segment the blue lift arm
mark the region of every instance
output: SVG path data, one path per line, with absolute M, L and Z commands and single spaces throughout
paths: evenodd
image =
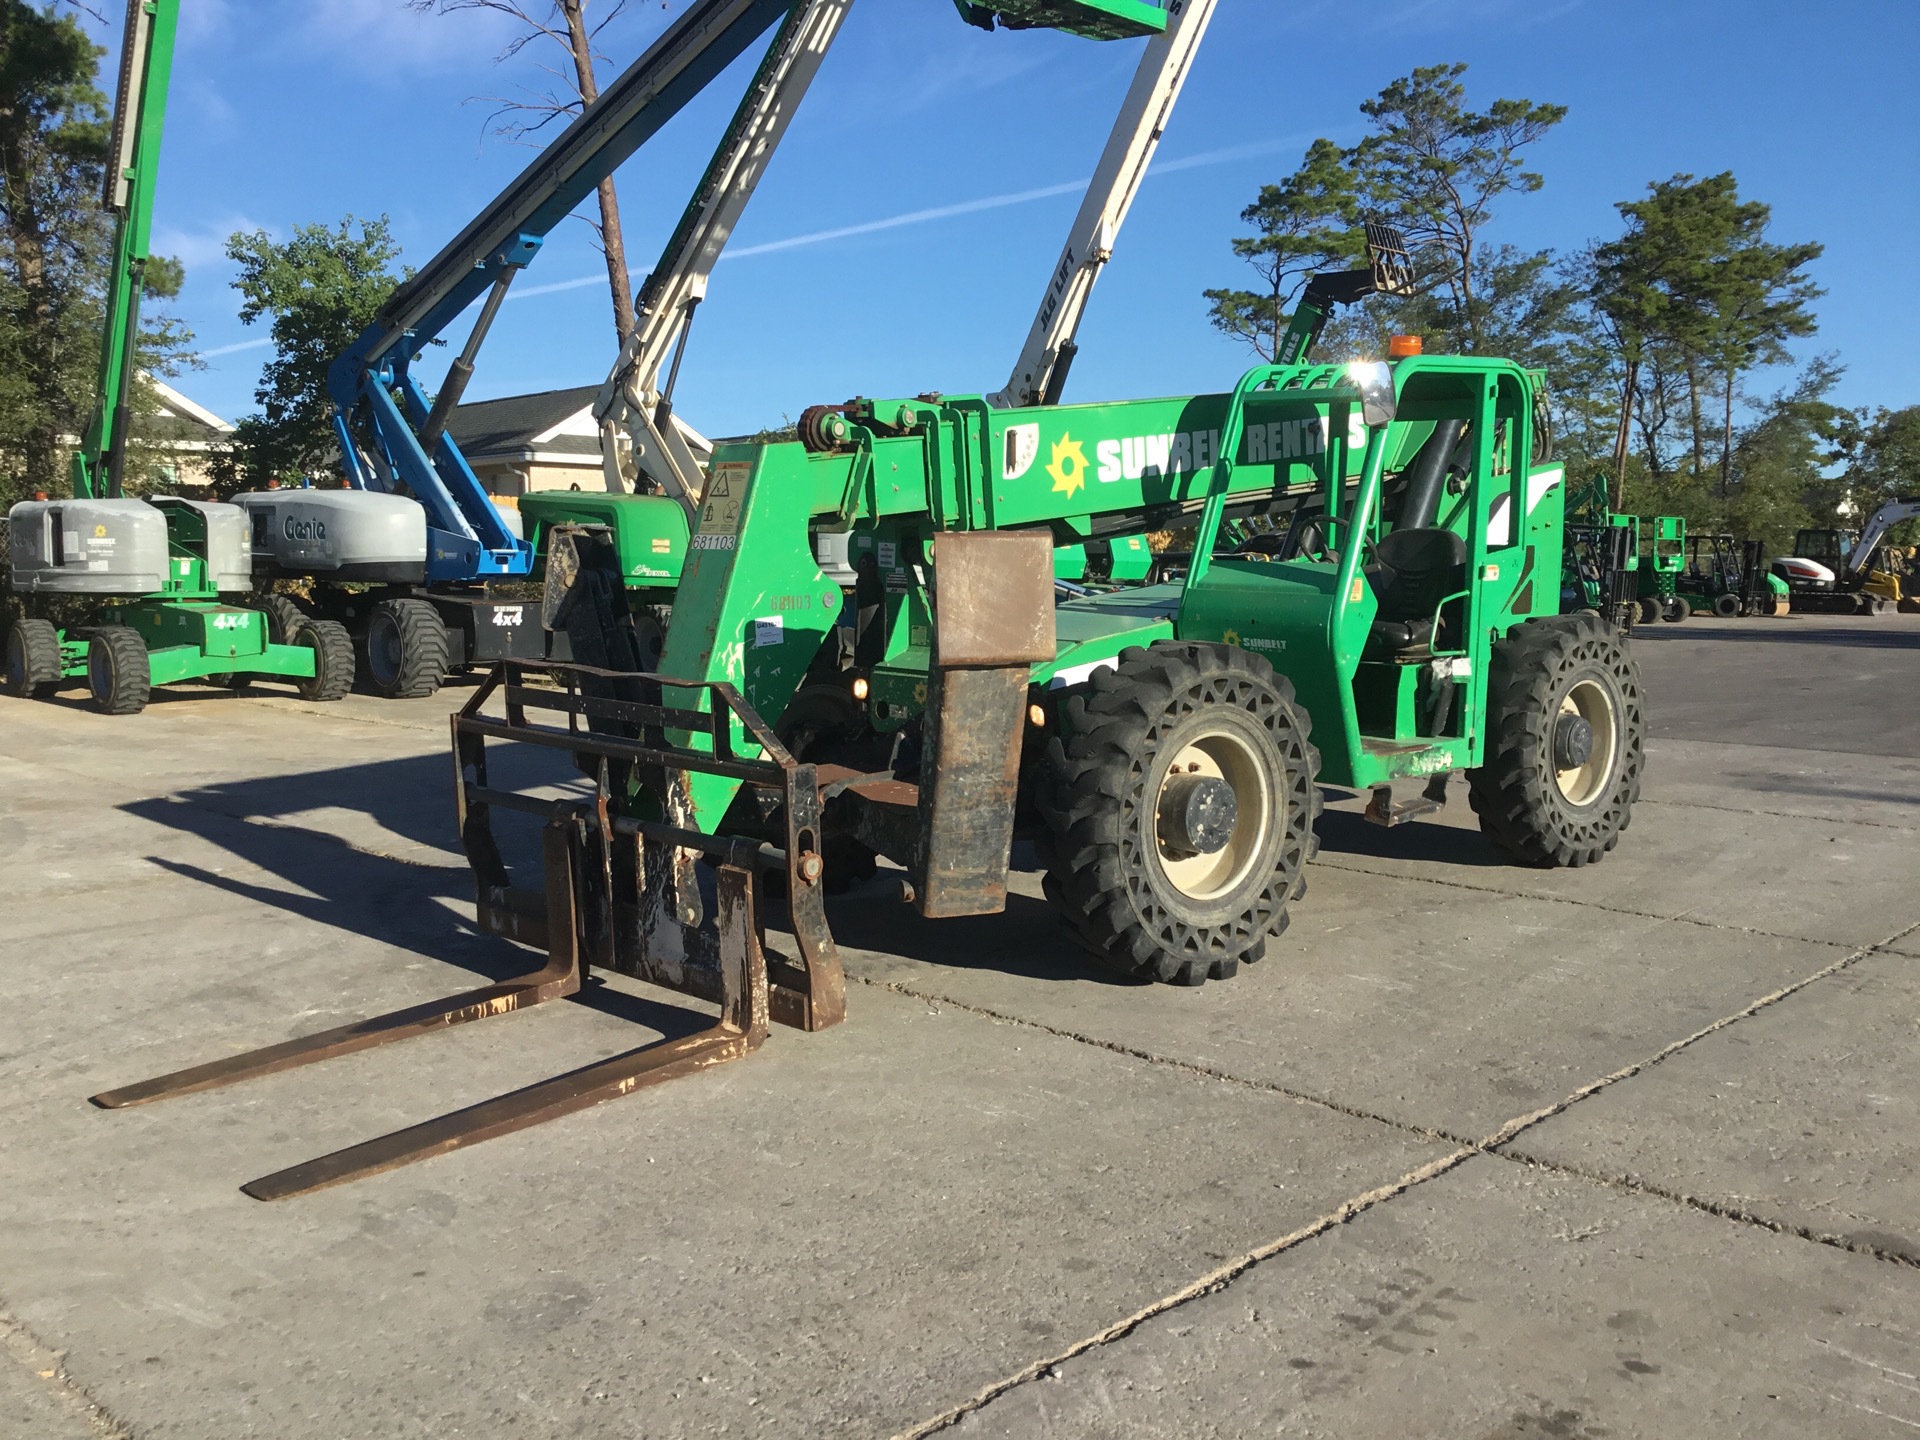
M 426 510 L 429 529 L 428 579 L 434 582 L 529 574 L 532 549 L 509 530 L 444 426 L 512 279 L 534 259 L 546 237 L 615 170 L 763 35 L 798 8 L 794 0 L 698 0 L 429 264 L 397 289 L 374 323 L 329 368 L 329 388 L 344 468 L 354 487 L 396 492 L 402 485 Z M 432 406 L 411 369 L 415 360 L 462 312 L 485 296 L 478 322 Z

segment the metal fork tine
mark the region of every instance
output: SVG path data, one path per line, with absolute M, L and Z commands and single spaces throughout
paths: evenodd
M 506 1013 L 576 993 L 582 983 L 576 926 L 569 915 L 552 915 L 548 924 L 549 962 L 543 969 L 506 981 L 189 1068 L 90 1097 L 92 1103 L 103 1108 L 124 1108 L 215 1088 L 325 1060 L 464 1023 Z M 548 826 L 546 841 L 549 872 L 558 864 L 564 885 L 549 887 L 549 896 L 571 897 L 570 870 L 565 827 L 558 824 Z
M 726 1001 L 718 1024 L 698 1034 L 634 1050 L 481 1103 L 256 1179 L 240 1187 L 252 1198 L 267 1201 L 289 1198 L 372 1175 L 538 1124 L 662 1082 L 746 1056 L 759 1048 L 768 1030 L 766 968 L 753 921 L 751 882 L 748 872 L 729 866 L 720 870 L 717 905 Z

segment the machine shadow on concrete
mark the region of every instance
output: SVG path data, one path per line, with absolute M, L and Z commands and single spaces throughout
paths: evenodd
M 206 786 L 126 804 L 123 812 L 195 837 L 285 882 L 288 888 L 262 884 L 166 855 L 148 855 L 149 863 L 176 876 L 325 926 L 465 969 L 495 984 L 528 970 L 529 951 L 478 929 L 461 911 L 474 900 L 473 881 L 454 837 L 449 760 L 438 754 L 328 770 Z M 675 1038 L 703 1029 L 711 1019 L 678 1003 L 662 1003 L 609 985 L 596 974 L 572 1000 Z M 402 860 L 361 848 L 339 834 L 288 818 L 324 808 L 362 813 L 396 836 L 444 852 L 444 861 Z M 508 853 L 508 862 L 527 875 L 539 874 L 538 834 L 528 833 L 523 853 Z M 568 778 L 556 769 L 556 785 Z

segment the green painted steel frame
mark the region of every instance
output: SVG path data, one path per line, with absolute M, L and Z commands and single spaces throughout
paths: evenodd
M 1558 540 L 1558 504 L 1535 516 L 1555 472 L 1535 473 L 1531 461 L 1531 376 L 1510 362 L 1432 356 L 1391 366 L 1396 404 L 1394 422 L 1370 427 L 1357 490 L 1343 484 L 1350 413 L 1366 401 L 1344 367 L 1261 367 L 1236 386 L 1175 629 L 1180 638 L 1239 643 L 1264 652 L 1292 680 L 1313 719 L 1327 782 L 1362 789 L 1395 779 L 1475 766 L 1484 758 L 1483 717 L 1492 644 L 1519 620 L 1557 608 L 1561 554 L 1540 555 L 1543 539 Z M 1363 572 L 1363 554 L 1380 535 L 1383 480 L 1396 424 L 1460 418 L 1471 422 L 1473 484 L 1463 516 L 1468 587 L 1440 603 L 1461 602 L 1465 642 L 1458 650 L 1430 652 L 1450 673 L 1429 683 L 1461 686 L 1449 723 L 1458 733 L 1422 735 L 1408 721 L 1417 711 L 1420 667 L 1362 660 L 1377 606 Z M 1330 406 L 1329 442 L 1322 464 L 1321 489 L 1338 565 L 1293 559 L 1279 564 L 1214 555 L 1248 400 L 1268 389 L 1300 394 Z M 1387 727 L 1362 723 L 1363 667 L 1371 664 L 1370 682 L 1393 719 Z M 1494 514 L 1503 494 L 1507 505 L 1504 543 L 1492 543 Z M 1501 474 L 1503 460 L 1507 487 L 1486 483 Z
M 142 29 L 134 23 L 144 15 L 145 51 L 122 56 L 121 101 L 137 85 L 138 103 L 131 115 L 117 110 L 114 136 L 127 135 L 125 175 L 108 175 L 109 200 L 123 178 L 127 197 L 119 209 L 103 331 L 96 411 L 74 453 L 71 466 L 73 494 L 80 499 L 107 495 L 116 481 L 108 472 L 110 456 L 125 446 L 130 415 L 128 396 L 136 366 L 133 348 L 150 245 L 153 205 L 178 20 L 179 0 L 129 0 L 128 41 L 136 40 Z M 110 170 L 120 155 L 109 157 Z

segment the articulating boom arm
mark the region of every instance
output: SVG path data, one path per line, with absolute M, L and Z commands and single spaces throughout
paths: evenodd
M 691 516 L 703 488 L 703 473 L 688 430 L 671 414 L 671 392 L 696 307 L 705 298 L 709 277 L 847 15 L 854 0 L 806 0 L 791 9 L 692 200 L 636 301 L 636 327 L 595 403 L 608 490 L 623 494 L 643 479 L 680 502 Z M 675 362 L 663 392 L 659 377 L 671 351 Z
M 1851 555 L 1847 558 L 1847 570 L 1851 576 L 1864 579 L 1882 539 L 1891 528 L 1903 522 L 1920 516 L 1920 497 L 1902 497 L 1886 503 L 1871 517 Z
M 1276 364 L 1289 365 L 1307 361 L 1335 307 L 1378 293 L 1406 296 L 1416 292 L 1414 272 L 1406 241 L 1395 227 L 1373 220 L 1365 221 L 1365 236 L 1369 262 L 1368 268 L 1316 274 L 1309 280 L 1276 357 Z
M 988 398 L 999 408 L 1058 403 L 1077 348 L 1074 340 L 1100 274 L 1111 256 L 1120 229 L 1143 182 L 1213 14 L 1217 0 L 1171 0 L 1166 30 L 1150 41 L 1059 260 L 1052 273 L 1030 333 L 1005 390 Z
M 122 491 L 142 298 L 149 252 L 152 211 L 180 0 L 129 0 L 104 202 L 117 218 L 113 260 L 102 340 L 97 407 L 71 463 L 75 497 L 119 496 Z
M 804 7 L 798 0 L 694 0 L 682 16 L 480 215 L 414 277 L 398 288 L 373 325 L 333 365 L 328 378 L 344 465 L 355 487 L 394 490 L 403 484 L 426 509 L 431 530 L 430 575 L 436 578 L 471 578 L 492 574 L 526 574 L 532 552 L 508 530 L 443 426 L 512 277 L 532 262 L 546 235 L 592 193 L 598 185 L 778 21 Z M 409 366 L 472 302 L 485 294 L 488 301 L 433 410 Z

